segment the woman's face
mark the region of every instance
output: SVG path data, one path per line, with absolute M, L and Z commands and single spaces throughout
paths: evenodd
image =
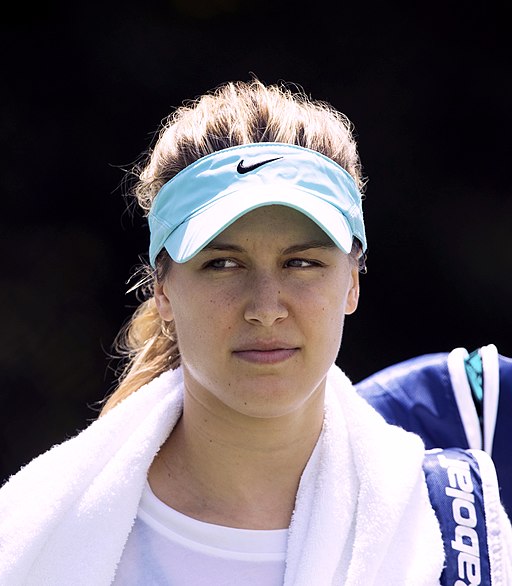
M 314 222 L 296 210 L 274 205 L 256 209 L 236 221 L 191 260 L 183 264 L 173 263 L 164 282 L 156 287 L 155 297 L 162 318 L 175 320 L 187 392 L 210 409 L 233 410 L 252 417 L 278 417 L 300 409 L 315 396 L 323 392 L 327 371 L 336 359 L 341 341 L 344 316 L 355 311 L 359 293 L 357 268 Z

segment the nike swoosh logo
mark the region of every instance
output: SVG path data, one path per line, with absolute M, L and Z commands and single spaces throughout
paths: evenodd
M 243 165 L 244 161 L 243 159 L 238 163 L 237 168 L 237 172 L 240 174 L 245 174 L 254 170 L 266 164 L 284 157 L 278 157 L 262 161 L 246 166 Z

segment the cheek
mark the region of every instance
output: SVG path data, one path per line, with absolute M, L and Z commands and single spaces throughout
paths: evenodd
M 338 282 L 327 283 L 325 287 L 312 293 L 310 302 L 304 305 L 304 307 L 309 306 L 307 313 L 308 320 L 311 328 L 315 330 L 317 336 L 324 339 L 324 343 L 328 343 L 332 341 L 333 346 L 340 343 L 344 323 L 347 292 L 346 288 Z
M 218 294 L 214 292 L 208 295 L 193 295 L 184 291 L 179 297 L 175 297 L 174 310 L 174 317 L 177 335 L 182 354 L 186 356 L 191 351 L 196 354 L 204 344 L 208 346 L 208 353 L 214 352 L 216 346 L 215 341 L 221 339 L 225 332 L 231 330 L 236 313 L 236 302 L 237 296 L 233 293 L 226 293 Z
M 343 303 L 339 298 L 326 300 L 328 301 L 322 305 L 322 309 L 320 313 L 322 322 L 322 326 L 326 334 L 334 343 L 340 341 L 344 323 L 345 314 L 343 310 Z

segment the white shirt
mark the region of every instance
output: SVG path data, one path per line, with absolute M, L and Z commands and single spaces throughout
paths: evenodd
M 136 520 L 125 547 L 113 584 L 117 586 L 273 586 L 282 586 L 284 575 L 288 530 L 251 530 L 226 527 L 203 522 L 184 515 L 167 506 L 156 497 L 147 482 L 140 503 Z

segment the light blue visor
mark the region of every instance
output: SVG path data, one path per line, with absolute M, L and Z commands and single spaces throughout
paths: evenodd
M 184 263 L 193 257 L 214 238 L 243 215 L 259 207 L 271 205 L 282 205 L 296 209 L 317 223 L 343 252 L 350 253 L 354 236 L 359 239 L 365 252 L 367 246 L 363 218 L 361 195 L 351 175 L 331 159 L 313 150 L 290 144 L 264 142 L 237 146 L 218 151 L 199 159 L 181 171 L 162 187 L 153 202 L 149 215 L 150 240 L 149 259 L 153 268 L 158 254 L 164 247 L 175 262 Z

